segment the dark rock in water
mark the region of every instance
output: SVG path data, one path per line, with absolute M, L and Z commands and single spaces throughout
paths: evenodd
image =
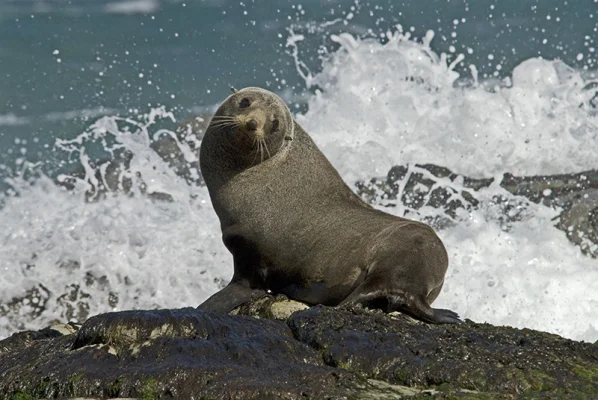
M 79 328 L 78 324 L 71 323 L 65 324 L 57 325 L 37 331 L 27 331 L 15 333 L 10 337 L 0 342 L 0 355 L 17 352 L 24 350 L 37 341 L 45 339 L 50 339 L 60 337 L 64 335 L 70 335 L 77 332 Z
M 111 193 L 122 193 L 131 194 L 136 191 L 145 196 L 154 200 L 163 201 L 172 201 L 172 197 L 168 193 L 154 192 L 148 192 L 146 183 L 143 180 L 141 173 L 130 170 L 132 156 L 129 152 L 125 152 L 112 159 L 95 161 L 90 160 L 88 166 L 78 165 L 67 174 L 63 174 L 58 177 L 58 184 L 64 187 L 68 190 L 72 190 L 82 182 L 86 185 L 85 196 L 85 200 L 91 202 L 99 200 Z
M 109 193 L 131 193 L 135 191 L 155 200 L 164 201 L 172 201 L 172 197 L 168 193 L 149 192 L 140 172 L 131 170 L 131 162 L 134 156 L 129 150 L 115 152 L 110 159 L 88 160 L 88 166 L 78 164 L 75 168 L 60 176 L 59 183 L 69 190 L 73 190 L 78 182 L 86 182 L 86 201 L 94 201 L 102 198 Z M 191 118 L 177 125 L 174 131 L 164 130 L 159 130 L 151 140 L 150 147 L 168 166 L 176 175 L 182 178 L 190 185 L 203 185 L 197 154 L 204 133 L 212 117 L 206 115 Z M 193 153 L 193 157 L 188 156 Z
M 580 248 L 584 254 L 598 258 L 598 169 L 575 174 L 544 176 L 519 177 L 509 174 L 504 174 L 497 185 L 514 196 L 509 198 L 495 194 L 485 207 L 501 222 L 503 229 L 508 230 L 513 222 L 518 221 L 529 216 L 527 209 L 530 202 L 560 209 L 561 213 L 557 218 L 555 226 L 566 233 L 567 237 Z M 399 201 L 407 208 L 406 214 L 419 213 L 427 206 L 443 212 L 434 216 L 420 215 L 419 217 L 439 229 L 458 222 L 460 218 L 460 212 L 467 213 L 481 206 L 480 191 L 496 184 L 494 178 L 476 179 L 461 176 L 445 168 L 432 165 L 413 165 L 411 166 L 395 166 L 389 172 L 386 178 L 374 178 L 367 182 L 357 182 L 356 187 L 358 192 L 366 201 L 392 207 L 396 206 Z
M 557 220 L 556 227 L 564 231 L 572 242 L 579 246 L 584 253 L 598 259 L 598 169 L 575 174 L 547 176 L 527 177 L 519 178 L 506 173 L 500 185 L 514 194 L 526 197 L 535 203 L 539 203 L 552 207 L 560 207 L 562 211 Z
M 181 122 L 177 127 L 175 131 L 179 140 L 188 144 L 191 148 L 195 150 L 199 149 L 200 144 L 212 118 L 212 115 L 208 114 L 204 114 L 191 117 Z
M 55 298 L 59 308 L 55 319 L 49 323 L 58 323 L 62 320 L 77 321 L 85 321 L 89 316 L 90 304 L 101 300 L 93 299 L 89 292 L 93 289 L 106 293 L 106 297 L 102 297 L 108 307 L 115 308 L 118 304 L 119 296 L 117 292 L 112 291 L 105 275 L 97 277 L 90 272 L 86 272 L 84 281 L 80 283 L 73 283 L 64 287 L 62 291 L 53 293 L 43 285 L 39 284 L 29 290 L 24 291 L 22 295 L 13 299 L 9 302 L 0 304 L 0 318 L 6 318 L 12 326 L 16 326 L 19 329 L 24 329 L 23 317 L 29 321 L 37 319 L 47 310 L 49 300 Z M 73 271 L 82 267 L 78 261 L 71 260 L 58 263 L 55 268 Z M 130 279 L 126 275 L 123 280 L 126 286 L 130 284 Z M 29 268 L 36 268 L 32 264 Z
M 45 310 L 51 295 L 50 291 L 43 284 L 38 284 L 38 285 L 28 290 L 20 297 L 11 299 L 9 302 L 0 304 L 0 317 L 5 317 L 12 325 L 23 329 L 24 327 L 19 321 L 26 312 L 28 319 L 34 319 L 40 316 Z
M 203 185 L 204 183 L 200 170 L 198 160 L 188 162 L 183 151 L 184 145 L 198 156 L 199 147 L 211 119 L 211 115 L 204 115 L 192 117 L 180 123 L 176 128 L 174 132 L 176 136 L 166 136 L 154 137 L 151 147 L 162 159 L 168 163 L 170 168 L 179 176 L 184 178 L 189 185 Z
M 371 399 L 440 398 L 501 399 L 593 398 L 598 391 L 598 346 L 569 340 L 541 332 L 467 322 L 460 325 L 429 325 L 399 314 L 391 315 L 359 308 L 341 309 L 320 306 L 309 308 L 280 296 L 257 299 L 235 311 L 241 314 L 247 312 L 261 317 L 209 313 L 193 309 L 118 312 L 91 317 L 75 334 L 71 325 L 61 334 L 55 327 L 37 332 L 18 333 L 0 342 L 0 398 L 57 398 L 78 397 L 97 398 L 128 397 L 157 399 L 178 398 L 233 399 Z
M 133 185 L 133 177 L 125 172 L 130 164 L 132 155 L 128 152 L 124 152 L 118 154 L 114 159 L 99 161 L 89 160 L 88 168 L 82 165 L 77 165 L 75 169 L 69 172 L 69 174 L 59 176 L 59 184 L 69 190 L 73 190 L 79 181 L 85 181 L 88 187 L 86 191 L 86 201 L 92 201 L 98 199 L 107 192 L 130 192 Z

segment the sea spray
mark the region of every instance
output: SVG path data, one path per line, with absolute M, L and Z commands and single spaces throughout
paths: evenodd
M 509 79 L 490 83 L 460 76 L 453 68 L 456 59 L 434 53 L 429 46 L 430 34 L 423 43 L 391 31 L 385 44 L 373 39 L 359 39 L 342 33 L 334 36 L 339 49 L 328 52 L 319 73 L 308 72 L 313 93 L 308 100 L 309 111 L 296 116 L 352 187 L 357 180 L 386 175 L 391 165 L 434 163 L 466 176 L 495 177 L 496 184 L 478 193 L 482 206 L 459 215 L 455 225 L 438 231 L 449 251 L 451 261 L 443 292 L 434 306 L 450 308 L 475 321 L 541 329 L 577 339 L 596 340 L 598 336 L 595 315 L 598 298 L 590 283 L 598 279 L 597 263 L 567 241 L 565 234 L 553 227 L 558 210 L 528 203 L 524 217 L 505 227 L 494 207 L 496 195 L 516 203 L 521 200 L 497 186 L 504 172 L 525 175 L 574 172 L 594 168 L 597 157 L 597 122 L 594 77 L 577 72 L 560 61 L 533 59 L 520 64 Z M 0 268 L 0 337 L 20 329 L 38 329 L 56 320 L 77 319 L 102 312 L 122 309 L 197 306 L 232 275 L 232 259 L 221 241 L 219 224 L 205 188 L 178 175 L 155 148 L 155 143 L 176 133 L 160 125 L 175 117 L 162 109 L 149 109 L 147 116 L 109 116 L 100 118 L 75 140 L 58 142 L 56 149 L 63 156 L 67 151 L 83 170 L 80 174 L 63 173 L 59 183 L 39 172 L 34 180 L 18 174 L 9 176 L 11 191 L 1 199 Z M 102 167 L 120 158 L 127 161 L 117 165 L 116 182 L 130 182 L 87 199 L 89 188 L 102 182 Z M 173 141 L 180 161 L 193 169 L 193 151 L 185 141 Z M 408 216 L 425 220 L 443 211 L 428 209 Z M 409 211 L 409 205 L 383 208 L 400 216 Z M 169 195 L 156 200 L 149 195 L 158 193 Z M 302 44 L 296 39 L 290 47 Z M 74 183 L 66 190 L 66 181 Z
M 0 211 L 1 238 L 0 259 L 1 314 L 0 337 L 20 329 L 40 328 L 54 321 L 78 320 L 100 312 L 127 309 L 177 307 L 197 305 L 229 277 L 231 260 L 220 240 L 219 224 L 204 187 L 191 184 L 174 173 L 167 162 L 152 148 L 154 133 L 165 133 L 156 126 L 161 120 L 173 117 L 163 109 L 153 109 L 141 118 L 102 117 L 74 140 L 57 140 L 57 151 L 68 151 L 79 160 L 83 173 L 78 175 L 63 174 L 55 181 L 41 173 L 33 181 L 17 176 L 10 178 L 11 192 L 2 198 L 4 206 Z M 118 158 L 122 152 L 128 153 L 129 163 L 120 165 L 118 179 L 132 178 L 129 192 L 124 193 L 122 185 L 113 191 L 107 190 L 100 196 L 91 196 L 106 178 L 102 167 Z M 192 164 L 194 153 L 184 142 L 176 142 Z M 167 194 L 169 201 L 154 200 L 148 195 L 159 192 Z M 88 154 L 88 147 L 101 157 Z M 69 191 L 63 183 L 67 181 L 71 183 Z
M 499 82 L 478 82 L 476 77 L 460 77 L 453 68 L 459 57 L 451 60 L 430 50 L 430 34 L 421 42 L 411 39 L 399 29 L 388 33 L 386 44 L 374 39 L 361 40 L 347 34 L 332 38 L 342 46 L 334 53 L 323 58 L 322 70 L 305 82 L 316 90 L 308 103 L 309 111 L 296 117 L 349 183 L 375 176 L 384 176 L 392 165 L 431 163 L 448 168 L 464 176 L 496 178 L 493 186 L 478 193 L 483 206 L 460 217 L 457 224 L 438 232 L 449 250 L 450 264 L 443 291 L 434 306 L 458 310 L 462 316 L 477 321 L 539 329 L 578 339 L 595 341 L 598 337 L 594 311 L 598 305 L 598 293 L 590 288 L 598 277 L 598 261 L 582 254 L 554 224 L 559 211 L 535 204 L 527 204 L 525 218 L 514 222 L 506 229 L 494 207 L 497 195 L 515 204 L 525 200 L 499 187 L 503 172 L 518 175 L 542 175 L 577 172 L 595 169 L 598 156 L 598 125 L 596 76 L 576 71 L 562 62 L 533 58 L 522 62 L 515 68 L 511 77 Z M 383 208 L 385 212 L 424 220 L 439 213 L 436 209 L 409 213 L 408 204 Z M 299 47 L 301 40 L 288 42 Z M 383 205 L 383 198 L 373 201 Z

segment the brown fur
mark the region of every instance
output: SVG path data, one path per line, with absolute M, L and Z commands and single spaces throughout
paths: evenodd
M 453 311 L 433 309 L 429 306 L 439 294 L 448 264 L 447 253 L 441 241 L 430 227 L 422 223 L 393 216 L 372 208 L 352 192 L 309 136 L 293 119 L 288 108 L 278 96 L 260 88 L 247 88 L 233 94 L 220 106 L 206 133 L 201 145 L 200 162 L 202 173 L 221 224 L 224 243 L 234 257 L 234 275 L 229 285 L 202 304 L 201 309 L 227 312 L 250 299 L 252 295 L 270 292 L 284 294 L 293 299 L 312 304 L 336 305 L 357 303 L 390 311 L 402 311 L 422 320 L 437 323 L 461 322 Z M 268 151 L 260 151 L 255 144 L 255 137 L 262 137 Z M 257 120 L 257 130 L 248 129 L 248 120 Z M 217 122 L 224 120 L 233 121 L 228 125 Z

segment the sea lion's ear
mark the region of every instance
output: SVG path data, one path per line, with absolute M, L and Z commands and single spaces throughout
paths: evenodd
M 236 93 L 238 93 L 238 90 L 233 87 L 231 87 L 231 90 L 233 94 Z

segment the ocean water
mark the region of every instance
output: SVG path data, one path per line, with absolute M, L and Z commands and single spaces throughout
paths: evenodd
M 74 309 L 85 309 L 86 315 L 115 310 L 198 305 L 232 276 L 232 259 L 221 242 L 219 225 L 205 188 L 174 172 L 173 163 L 156 153 L 155 144 L 171 136 L 176 152 L 176 165 L 197 165 L 196 143 L 179 139 L 174 132 L 179 123 L 195 115 L 209 114 L 229 94 L 229 87 L 262 86 L 280 94 L 290 105 L 298 122 L 309 132 L 351 187 L 357 180 L 385 175 L 393 164 L 433 163 L 468 177 L 500 177 L 506 172 L 521 175 L 569 173 L 598 168 L 598 4 L 597 0 L 487 1 L 353 1 L 5 0 L 0 5 L 0 305 L 5 311 L 0 318 L 0 337 L 67 319 Z M 451 258 L 445 286 L 434 306 L 450 308 L 475 321 L 539 329 L 579 340 L 598 341 L 598 261 L 582 254 L 553 223 L 558 211 L 531 203 L 523 219 L 505 231 L 489 205 L 494 194 L 518 200 L 495 184 L 479 193 L 483 207 L 464 216 L 459 225 L 439 231 Z M 84 192 L 107 176 L 108 161 L 125 159 L 118 183 L 133 182 L 131 190 L 90 199 Z M 385 210 L 403 216 L 407 205 Z M 34 288 L 39 295 L 16 302 Z M 170 201 L 155 200 L 157 194 L 167 195 Z

